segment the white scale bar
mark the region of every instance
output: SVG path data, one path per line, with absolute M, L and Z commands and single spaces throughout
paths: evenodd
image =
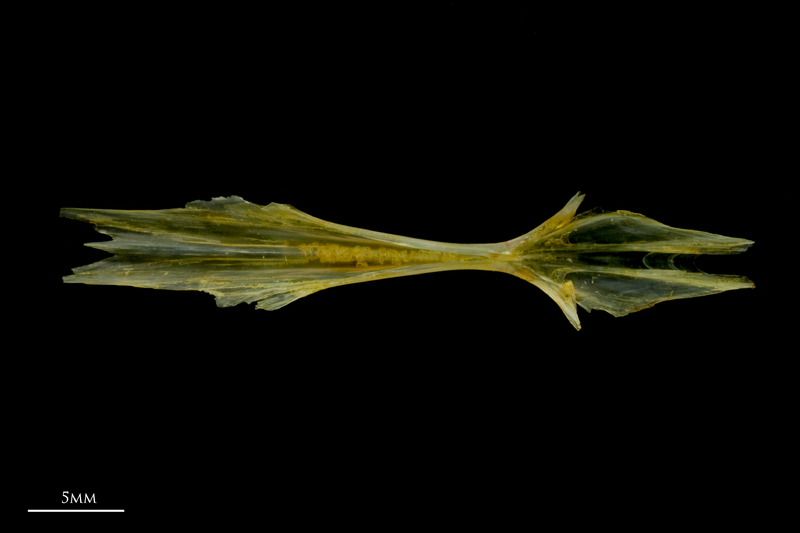
M 28 512 L 124 512 L 124 509 L 28 509 Z

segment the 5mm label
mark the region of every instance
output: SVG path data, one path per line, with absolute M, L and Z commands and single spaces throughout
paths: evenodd
M 62 504 L 74 503 L 83 504 L 88 504 L 90 503 L 97 504 L 94 492 L 90 496 L 88 493 L 80 494 L 82 493 L 73 494 L 68 491 L 62 491 Z

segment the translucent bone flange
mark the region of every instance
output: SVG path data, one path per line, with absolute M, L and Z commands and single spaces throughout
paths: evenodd
M 487 244 L 453 244 L 410 238 L 329 223 L 284 204 L 255 205 L 235 196 L 188 203 L 185 208 L 142 211 L 64 208 L 60 216 L 91 222 L 99 232 L 113 236 L 113 241 L 86 244 L 116 254 L 112 257 L 73 270 L 73 275 L 64 277 L 64 282 L 119 285 L 175 290 L 202 290 L 215 296 L 219 307 L 256 302 L 259 309 L 276 310 L 297 299 L 329 287 L 393 277 L 449 270 L 467 269 L 506 272 L 535 284 L 556 302 L 576 329 L 581 329 L 576 304 L 589 311 L 598 308 L 619 317 L 666 300 L 694 297 L 755 286 L 745 277 L 684 271 L 674 259 L 682 254 L 729 254 L 745 251 L 753 241 L 670 227 L 629 211 L 575 213 L 584 196 L 578 193 L 554 216 L 527 234 L 506 242 Z

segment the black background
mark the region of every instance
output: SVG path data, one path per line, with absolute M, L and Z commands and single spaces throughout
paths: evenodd
M 30 355 L 29 382 L 29 507 L 61 507 L 61 491 L 95 493 L 98 507 L 123 507 L 135 515 L 197 516 L 212 509 L 271 517 L 288 511 L 299 524 L 311 519 L 409 521 L 429 511 L 433 521 L 525 519 L 534 522 L 552 512 L 568 520 L 627 507 L 731 510 L 754 466 L 740 463 L 760 417 L 754 397 L 766 378 L 757 367 L 763 286 L 756 270 L 760 247 L 749 187 L 764 157 L 756 149 L 762 110 L 749 104 L 764 65 L 740 18 L 637 15 L 635 23 L 583 14 L 554 17 L 531 9 L 447 3 L 435 7 L 277 11 L 55 12 L 41 14 L 42 28 L 56 30 L 40 42 L 31 124 L 44 149 L 30 160 L 29 174 L 47 196 L 46 235 L 58 253 L 41 274 L 48 293 L 32 316 L 41 326 Z M 61 276 L 107 255 L 81 244 L 103 239 L 88 224 L 58 218 L 59 207 L 170 209 L 194 200 L 236 194 L 255 204 L 287 203 L 324 220 L 391 233 L 447 242 L 496 242 L 524 234 L 559 210 L 578 190 L 587 194 L 582 208 L 628 209 L 673 226 L 756 240 L 745 255 L 697 260 L 703 271 L 748 275 L 760 288 L 667 303 L 621 318 L 579 310 L 583 330 L 576 332 L 549 297 L 518 278 L 487 272 L 446 272 L 329 289 L 270 313 L 245 305 L 220 310 L 208 294 L 61 283 Z

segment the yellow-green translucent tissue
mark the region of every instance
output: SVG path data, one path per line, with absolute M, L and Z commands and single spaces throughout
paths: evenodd
M 619 317 L 666 300 L 694 297 L 754 286 L 746 277 L 681 271 L 673 259 L 682 254 L 727 254 L 745 251 L 753 241 L 670 227 L 629 211 L 575 213 L 584 196 L 577 194 L 554 216 L 525 235 L 506 242 L 487 244 L 453 244 L 416 239 L 349 227 L 320 220 L 285 204 L 255 205 L 235 196 L 191 203 L 180 209 L 137 211 L 65 208 L 60 215 L 93 223 L 99 232 L 113 236 L 113 241 L 86 244 L 116 254 L 112 257 L 73 270 L 64 282 L 131 286 L 175 290 L 202 290 L 215 296 L 220 307 L 256 302 L 259 309 L 276 310 L 297 299 L 329 287 L 393 277 L 449 270 L 467 269 L 506 272 L 535 284 L 555 301 L 576 329 L 580 329 L 577 304 L 587 310 L 600 309 Z

